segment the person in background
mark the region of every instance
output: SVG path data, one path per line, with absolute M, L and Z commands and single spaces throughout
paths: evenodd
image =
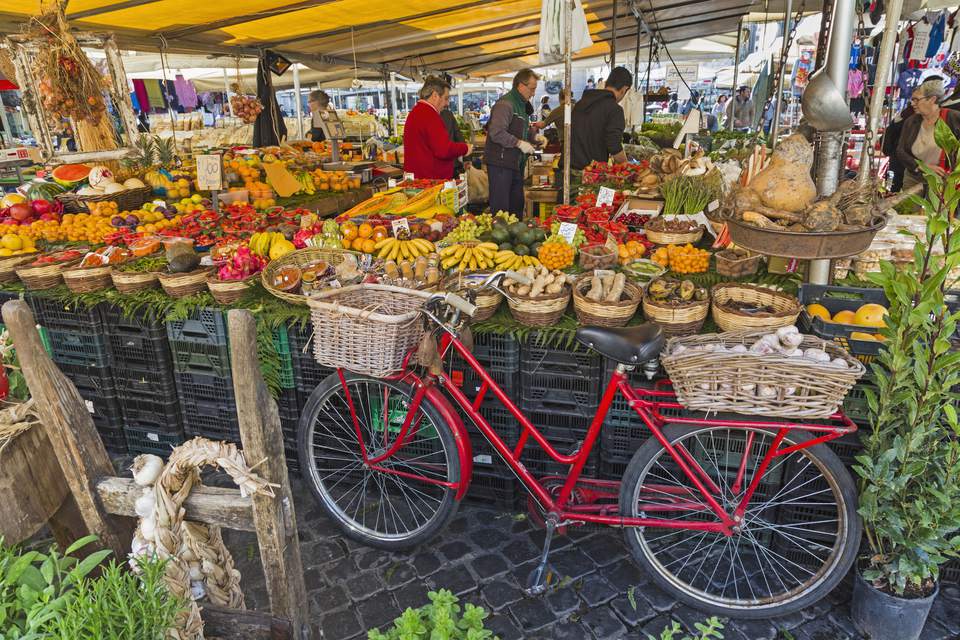
M 596 88 L 596 84 L 594 79 L 591 75 L 591 77 L 589 77 L 586 83 L 584 91 L 595 90 Z
M 776 105 L 776 100 L 772 97 L 768 98 L 763 108 L 761 118 L 764 135 L 770 135 L 772 128 L 772 124 L 775 117 Z
M 465 143 L 465 140 L 460 129 L 456 116 L 448 106 L 439 112 L 451 141 L 455 143 Z M 452 179 L 464 172 L 464 164 L 461 158 L 454 159 Z
M 912 105 L 908 103 L 906 107 L 895 116 L 884 132 L 882 140 L 882 153 L 889 157 L 889 171 L 892 175 L 892 180 L 890 186 L 890 193 L 897 193 L 902 190 L 906 168 L 897 156 L 897 149 L 902 131 L 904 121 L 916 113 Z
M 908 188 L 924 182 L 918 166 L 921 161 L 941 176 L 946 174 L 942 151 L 936 143 L 934 132 L 937 122 L 943 120 L 955 135 L 960 135 L 960 112 L 940 107 L 945 95 L 942 78 L 938 77 L 930 77 L 914 90 L 910 99 L 910 104 L 917 113 L 904 120 L 897 145 L 896 156 L 905 168 L 903 188 Z
M 716 102 L 711 111 L 711 113 L 714 117 L 714 126 L 717 128 L 710 128 L 711 131 L 716 132 L 725 125 L 728 97 L 724 94 L 720 94 L 718 97 Z
M 685 102 L 680 110 L 680 114 L 685 116 L 695 109 L 700 109 L 701 96 L 697 90 L 692 90 L 690 96 Z
M 732 125 L 733 129 L 741 131 L 748 131 L 753 128 L 753 124 L 755 116 L 755 108 L 751 98 L 751 88 L 742 84 L 737 90 L 736 94 L 733 99 L 729 102 L 727 118 L 727 122 Z
M 541 122 L 546 120 L 550 114 L 551 110 L 549 104 L 550 96 L 542 96 L 539 112 L 539 119 Z
M 524 206 L 524 196 L 523 185 L 526 157 L 535 151 L 536 128 L 531 126 L 530 117 L 535 113 L 530 101 L 536 93 L 539 78 L 532 69 L 522 69 L 514 77 L 511 90 L 496 102 L 491 111 L 488 127 L 488 137 L 484 151 L 484 162 L 487 166 L 489 182 L 489 205 L 492 212 L 507 211 L 522 217 Z
M 669 100 L 667 108 L 667 113 L 678 113 L 679 109 L 679 104 L 678 97 L 676 93 L 671 93 L 669 96 Z
M 473 147 L 466 143 L 452 141 L 440 113 L 447 108 L 449 102 L 450 84 L 435 76 L 428 76 L 419 92 L 419 99 L 407 118 L 404 128 L 403 142 L 404 150 L 404 172 L 414 173 L 415 179 L 427 179 L 446 180 L 453 176 L 455 159 L 469 155 Z
M 564 107 L 570 97 L 570 93 L 568 89 L 562 88 L 558 97 L 559 103 L 556 108 L 549 110 L 548 114 L 542 117 L 541 121 L 535 124 L 537 128 L 541 131 L 553 125 L 560 130 L 562 134 L 564 122 L 563 118 L 564 114 Z
M 571 125 L 571 165 L 573 169 L 581 170 L 592 161 L 607 162 L 611 157 L 614 162 L 622 163 L 627 161 L 622 144 L 623 133 L 625 128 L 625 118 L 623 110 L 619 104 L 632 86 L 633 77 L 625 67 L 616 67 L 611 71 L 603 89 L 586 91 L 573 110 Z
M 310 92 L 308 99 L 308 106 L 311 112 L 311 128 L 308 134 L 310 139 L 315 142 L 325 141 L 326 137 L 321 126 L 321 112 L 329 110 L 330 98 L 328 94 L 321 90 L 315 90 Z

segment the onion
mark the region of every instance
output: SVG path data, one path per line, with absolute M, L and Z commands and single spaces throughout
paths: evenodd
M 145 518 L 152 517 L 156 508 L 156 499 L 155 494 L 152 488 L 145 488 L 143 494 L 135 501 L 135 513 L 141 518 Z
M 149 454 L 143 454 L 136 457 L 132 467 L 134 481 L 138 485 L 144 487 L 152 486 L 158 479 L 163 469 L 164 464 L 161 458 L 157 456 Z

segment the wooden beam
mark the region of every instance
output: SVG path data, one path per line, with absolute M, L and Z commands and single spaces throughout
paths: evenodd
M 252 510 L 271 609 L 274 615 L 289 619 L 293 625 L 293 637 L 297 640 L 309 640 L 311 636 L 310 620 L 293 498 L 286 463 L 282 430 L 277 405 L 268 392 L 260 370 L 257 354 L 257 326 L 252 313 L 247 310 L 232 310 L 227 313 L 232 375 L 244 458 L 262 478 L 275 485 L 274 495 L 257 494 L 252 497 Z
M 328 4 L 338 0 L 301 0 L 301 1 L 282 6 L 253 13 L 236 16 L 209 23 L 198 25 L 164 33 L 165 37 L 172 39 L 213 31 L 227 27 L 286 14 Z
M 228 638 L 235 640 L 283 640 L 294 638 L 291 621 L 275 617 L 268 613 L 254 611 L 231 609 L 204 602 L 202 606 L 202 616 L 204 623 L 204 633 L 206 637 Z
M 66 16 L 69 21 L 83 20 L 94 16 L 158 2 L 163 0 L 127 0 L 118 2 L 99 7 L 71 13 Z
M 244 531 L 255 531 L 252 514 L 252 498 L 241 496 L 239 489 L 200 486 L 193 489 L 185 503 L 186 519 L 193 521 Z M 100 480 L 96 486 L 96 491 L 105 510 L 111 514 L 135 518 L 135 501 L 142 493 L 142 488 L 136 485 L 132 479 L 111 476 Z
M 88 531 L 98 536 L 100 545 L 113 550 L 117 558 L 126 557 L 133 531 L 132 522 L 111 515 L 102 507 L 95 489 L 96 479 L 114 475 L 114 469 L 86 406 L 76 388 L 53 363 L 43 346 L 38 333 L 34 316 L 26 302 L 22 300 L 10 300 L 2 306 L 3 321 L 10 333 L 29 389 L 62 471 Z

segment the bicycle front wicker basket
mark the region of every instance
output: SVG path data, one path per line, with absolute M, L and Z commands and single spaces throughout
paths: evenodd
M 387 285 L 371 284 L 359 284 L 336 289 L 329 289 L 307 298 L 314 330 L 314 353 L 316 361 L 323 366 L 341 368 L 375 377 L 385 377 L 402 368 L 403 359 L 422 339 L 424 330 L 419 311 L 431 293 Z
M 832 359 L 841 358 L 847 363 L 846 368 L 801 357 L 790 357 L 779 353 L 769 354 L 728 351 L 732 346 L 743 345 L 749 348 L 769 331 L 751 331 L 677 337 L 670 339 L 661 356 L 661 360 L 671 380 L 679 401 L 690 411 L 731 412 L 752 415 L 798 419 L 824 419 L 835 413 L 849 391 L 866 371 L 864 366 L 835 343 L 804 334 L 800 349 L 818 348 L 826 352 Z M 721 351 L 715 345 L 725 347 Z

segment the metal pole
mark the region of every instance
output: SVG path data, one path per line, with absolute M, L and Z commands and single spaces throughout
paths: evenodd
M 392 132 L 395 138 L 398 134 L 398 124 L 399 114 L 397 104 L 397 97 L 396 74 L 395 72 L 390 72 L 391 85 L 390 100 L 394 115 L 392 122 Z
M 303 122 L 301 88 L 299 72 L 299 63 L 295 63 L 293 67 L 294 105 L 297 122 L 297 133 L 299 141 L 305 138 Z
M 783 38 L 780 61 L 780 67 L 778 71 L 778 80 L 775 82 L 774 87 L 778 95 L 774 95 L 775 103 L 774 119 L 772 124 L 771 133 L 772 147 L 776 148 L 780 122 L 782 97 L 783 93 L 783 83 L 787 58 L 789 52 L 787 48 L 790 44 L 789 39 L 791 14 L 792 10 L 792 0 L 787 0 L 783 26 Z
M 12 145 L 14 137 L 9 122 L 6 111 L 6 107 L 0 102 L 0 123 L 2 123 L 3 128 L 3 132 L 0 132 L 0 147 L 6 147 L 6 143 L 4 134 L 6 134 L 6 138 L 9 138 L 10 144 Z
M 458 113 L 462 118 L 464 111 L 464 95 L 463 86 L 462 82 L 458 84 Z
M 886 8 L 885 26 L 877 63 L 873 93 L 870 99 L 869 118 L 861 156 L 858 183 L 864 186 L 870 179 L 873 169 L 870 165 L 869 145 L 872 145 L 879 126 L 883 108 L 883 101 L 886 91 L 889 70 L 892 64 L 896 42 L 896 34 L 904 0 L 891 0 Z
M 614 0 L 613 4 L 612 27 L 611 54 L 610 66 L 611 70 L 616 67 L 617 45 L 617 22 L 618 0 Z
M 563 177 L 563 204 L 570 204 L 570 179 L 572 144 L 571 120 L 572 116 L 572 19 L 574 0 L 564 0 L 564 83 L 570 92 L 571 98 L 564 104 Z
M 223 72 L 224 90 L 229 113 L 231 117 L 235 116 L 232 104 L 230 100 L 230 91 L 228 73 L 226 67 L 221 71 Z
M 652 60 L 655 42 L 653 37 L 648 36 L 649 40 L 648 47 L 648 58 L 645 82 L 645 94 L 649 94 L 650 90 L 650 85 L 652 64 Z M 639 30 L 638 33 L 638 51 L 637 60 L 639 60 Z
M 733 123 L 736 106 L 736 94 L 739 76 L 740 53 L 742 40 L 743 26 L 743 21 L 742 17 L 738 24 L 733 76 L 730 101 L 729 104 L 730 115 L 727 120 L 726 127 L 729 131 L 733 129 Z

